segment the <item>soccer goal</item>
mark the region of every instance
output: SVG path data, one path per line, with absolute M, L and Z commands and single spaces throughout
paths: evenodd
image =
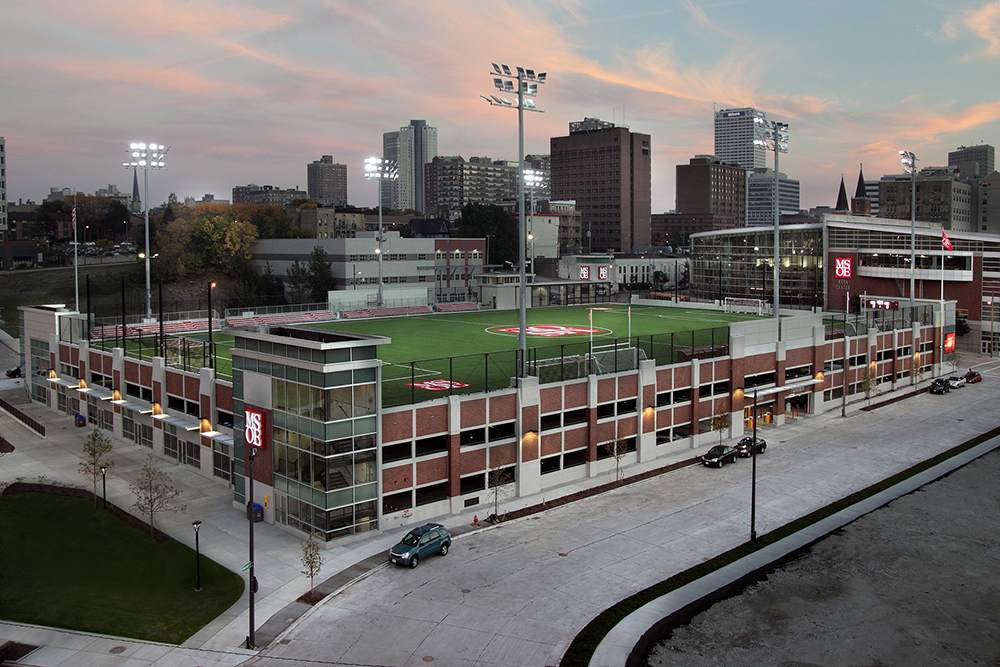
M 594 346 L 590 359 L 592 372 L 598 375 L 635 370 L 639 367 L 639 362 L 646 359 L 646 355 L 643 349 L 635 347 L 617 347 L 610 345 L 605 346 Z
M 758 315 L 762 316 L 766 314 L 763 302 L 759 299 L 726 297 L 724 301 L 724 312 L 729 313 L 744 313 Z

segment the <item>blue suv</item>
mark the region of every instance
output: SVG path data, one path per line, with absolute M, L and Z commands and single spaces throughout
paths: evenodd
M 434 554 L 447 555 L 452 541 L 449 531 L 441 524 L 429 523 L 412 530 L 398 543 L 389 550 L 389 561 L 401 565 L 407 565 L 411 568 L 416 568 L 421 558 Z

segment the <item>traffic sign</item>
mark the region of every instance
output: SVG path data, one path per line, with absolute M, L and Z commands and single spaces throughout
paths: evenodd
M 251 562 L 248 562 L 243 566 L 242 571 L 245 572 L 250 569 L 252 564 Z

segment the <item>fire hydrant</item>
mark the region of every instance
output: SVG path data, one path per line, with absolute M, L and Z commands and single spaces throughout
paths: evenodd
M 478 515 L 474 515 L 473 524 L 474 527 L 478 527 L 479 524 Z

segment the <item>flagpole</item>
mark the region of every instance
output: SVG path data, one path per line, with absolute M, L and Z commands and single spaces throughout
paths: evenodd
M 951 244 L 944 230 L 942 230 L 941 267 L 940 292 L 941 328 L 941 375 L 944 376 L 945 372 L 945 312 L 944 287 L 944 270 L 945 252 Z
M 79 283 L 78 260 L 79 253 L 78 248 L 77 222 L 76 199 L 76 193 L 74 188 L 73 193 L 72 223 L 74 239 L 74 262 L 75 284 L 75 309 L 78 314 L 80 310 L 79 299 Z
M 588 309 L 590 326 L 589 325 L 590 333 L 590 353 L 591 363 L 593 363 L 593 309 Z

